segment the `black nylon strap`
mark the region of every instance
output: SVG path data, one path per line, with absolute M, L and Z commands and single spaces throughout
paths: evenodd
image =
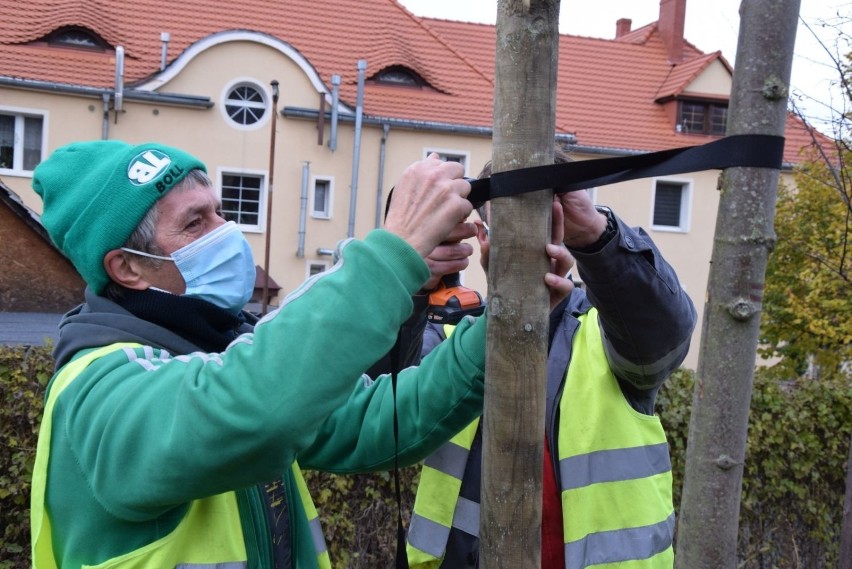
M 642 178 L 733 167 L 752 167 L 780 169 L 783 157 L 784 137 L 770 135 L 733 135 L 703 145 L 682 147 L 655 152 L 623 157 L 589 160 L 525 168 L 496 173 L 490 177 L 471 181 L 472 190 L 467 199 L 477 205 L 494 198 L 503 197 L 552 188 L 557 194 Z
M 394 464 L 393 468 L 395 497 L 397 504 L 397 546 L 395 564 L 396 569 L 409 569 L 406 547 L 406 536 L 402 518 L 402 501 L 398 459 L 399 445 L 399 432 L 397 406 L 397 388 L 401 345 L 401 339 L 398 333 L 396 342 L 390 352 L 391 381 L 393 400 L 393 428 L 394 450 Z

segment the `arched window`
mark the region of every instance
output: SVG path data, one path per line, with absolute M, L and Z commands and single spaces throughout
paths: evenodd
M 96 34 L 88 29 L 80 27 L 63 27 L 53 32 L 46 37 L 46 41 L 51 45 L 78 48 L 103 50 L 107 47 L 107 43 Z
M 384 68 L 373 76 L 372 80 L 377 83 L 393 85 L 400 85 L 416 87 L 421 87 L 429 84 L 418 74 L 410 68 L 400 65 L 395 65 Z

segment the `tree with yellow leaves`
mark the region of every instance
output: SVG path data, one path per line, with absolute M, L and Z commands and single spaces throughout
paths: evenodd
M 849 239 L 852 226 L 852 209 L 850 205 L 850 172 L 848 168 L 852 153 L 841 145 L 837 165 L 833 166 L 820 157 L 806 163 L 794 175 L 796 189 L 782 187 L 779 192 L 775 223 L 777 238 L 776 247 L 768 261 L 761 329 L 762 355 L 781 357 L 780 365 L 788 367 L 797 374 L 832 375 L 852 365 L 852 246 Z

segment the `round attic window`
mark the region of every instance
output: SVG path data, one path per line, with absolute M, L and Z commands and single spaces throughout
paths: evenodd
M 267 112 L 268 103 L 265 91 L 254 83 L 240 82 L 230 87 L 226 93 L 224 105 L 225 113 L 230 120 L 237 125 L 245 127 L 250 127 L 255 125 L 263 119 Z

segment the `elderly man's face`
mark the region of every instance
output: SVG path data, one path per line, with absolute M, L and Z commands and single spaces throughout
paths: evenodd
M 163 251 L 165 255 L 169 255 L 226 223 L 226 220 L 219 215 L 220 203 L 213 188 L 197 185 L 190 188 L 175 188 L 157 203 L 158 217 L 155 242 Z M 145 273 L 146 280 L 153 286 L 177 294 L 183 294 L 186 290 L 186 283 L 173 262 L 164 262 L 159 269 L 140 267 Z

